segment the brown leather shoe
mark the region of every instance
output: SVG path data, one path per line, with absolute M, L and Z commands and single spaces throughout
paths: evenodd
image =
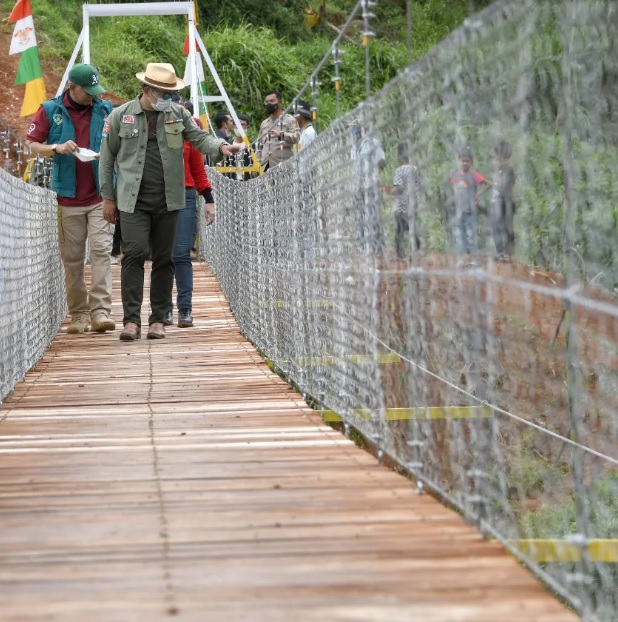
M 156 322 L 151 324 L 150 324 L 148 333 L 147 334 L 147 339 L 161 339 L 165 338 L 165 325 L 161 322 Z
M 125 325 L 119 337 L 121 341 L 133 341 L 141 338 L 141 329 L 136 323 L 130 322 Z

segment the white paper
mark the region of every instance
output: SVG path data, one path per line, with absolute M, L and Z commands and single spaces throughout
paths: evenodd
M 74 154 L 78 159 L 84 162 L 92 161 L 93 160 L 98 159 L 99 154 L 98 153 L 86 148 L 80 148 L 79 151 L 75 151 Z

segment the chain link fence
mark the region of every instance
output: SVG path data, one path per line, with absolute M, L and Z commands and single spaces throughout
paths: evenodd
M 339 119 L 297 156 L 254 180 L 236 181 L 210 171 L 217 203 L 217 222 L 210 227 L 201 226 L 200 251 L 216 273 L 244 333 L 329 421 L 340 421 L 347 434 L 358 429 L 378 451 L 413 476 L 419 489 L 429 488 L 510 549 L 586 620 L 615 621 L 618 607 L 618 346 L 618 256 L 618 186 L 615 173 L 618 160 L 618 12 L 614 0 L 500 1 L 473 19 L 346 117 Z M 57 246 L 56 207 L 54 194 L 0 172 L 0 399 L 44 353 L 66 313 L 63 279 Z
M 56 195 L 48 190 L 28 184 L 4 170 L 0 170 L 0 403 L 23 377 L 28 370 L 36 364 L 56 334 L 66 314 L 64 274 L 60 259 L 58 245 Z
M 328 420 L 341 420 L 345 430 L 357 429 L 386 456 L 452 505 L 489 536 L 499 539 L 587 620 L 616 620 L 618 604 L 618 306 L 615 298 L 618 285 L 618 189 L 616 170 L 618 159 L 618 15 L 615 2 L 601 0 L 501 1 L 474 18 L 349 115 L 338 120 L 305 150 L 260 178 L 238 183 L 212 172 L 218 217 L 214 227 L 202 227 L 201 252 L 216 273 L 244 333 Z

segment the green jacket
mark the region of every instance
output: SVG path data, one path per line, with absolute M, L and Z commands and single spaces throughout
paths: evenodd
M 140 95 L 138 97 L 114 109 L 106 121 L 103 129 L 99 167 L 100 190 L 102 198 L 116 201 L 119 211 L 134 213 L 143 173 L 148 135 L 146 115 L 140 104 Z M 208 132 L 201 129 L 194 123 L 190 114 L 183 106 L 173 104 L 168 111 L 160 113 L 157 126 L 157 140 L 161 154 L 164 176 L 166 201 L 168 211 L 181 210 L 185 205 L 184 148 L 185 139 L 203 153 L 218 157 L 221 141 Z

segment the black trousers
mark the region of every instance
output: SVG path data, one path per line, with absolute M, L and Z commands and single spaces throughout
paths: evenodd
M 134 213 L 118 212 L 122 229 L 122 242 L 123 258 L 121 266 L 121 294 L 124 314 L 123 325 L 132 322 L 141 327 L 141 308 L 143 300 L 144 280 L 144 265 L 147 258 L 151 255 L 152 263 L 150 286 L 150 298 L 151 312 L 148 323 L 163 322 L 171 299 L 174 275 L 173 253 L 178 215 L 178 211 L 169 212 L 165 205 L 154 210 L 144 210 L 137 207 Z
M 113 242 L 111 254 L 112 256 L 117 257 L 121 254 L 121 243 L 122 239 L 121 234 L 121 229 L 119 219 L 115 225 L 113 237 Z
M 406 258 L 406 240 L 409 236 L 410 225 L 409 222 L 408 214 L 397 212 L 395 215 L 395 243 L 397 259 L 402 260 Z M 415 234 L 414 238 L 414 242 L 416 250 L 419 250 L 421 244 L 419 236 Z

